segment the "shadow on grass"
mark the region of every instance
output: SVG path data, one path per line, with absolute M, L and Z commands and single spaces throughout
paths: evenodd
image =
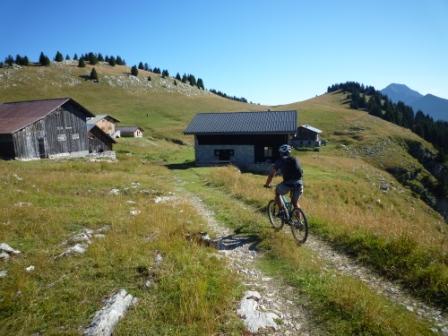
M 168 169 L 173 170 L 184 170 L 196 167 L 195 161 L 188 161 L 181 163 L 177 163 L 167 164 L 165 165 Z

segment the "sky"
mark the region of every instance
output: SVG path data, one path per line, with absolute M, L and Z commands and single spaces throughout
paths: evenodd
M 303 0 L 161 0 L 91 1 L 15 0 L 2 3 L 0 11 L 0 58 L 17 54 L 26 55 L 36 61 L 41 50 L 52 58 L 57 50 L 70 56 L 90 51 L 123 56 L 129 66 L 142 61 L 174 73 L 191 73 L 203 79 L 206 86 L 259 103 L 273 105 L 290 103 L 306 99 L 325 92 L 329 85 L 350 80 L 360 82 L 381 89 L 391 83 L 403 83 L 423 94 L 429 93 L 448 98 L 448 0 L 390 0 L 366 1 L 344 0 L 339 1 Z

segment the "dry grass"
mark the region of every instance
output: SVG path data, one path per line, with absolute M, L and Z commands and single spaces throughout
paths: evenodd
M 140 163 L 138 159 L 127 157 L 123 161 L 115 163 L 90 163 L 79 160 L 72 161 L 0 162 L 0 183 L 3 191 L 0 195 L 0 242 L 5 242 L 22 251 L 22 255 L 0 264 L 0 268 L 8 271 L 7 277 L 0 280 L 0 335 L 29 335 L 36 332 L 55 335 L 79 333 L 79 328 L 88 324 L 93 313 L 101 307 L 103 299 L 123 287 L 141 300 L 118 326 L 117 335 L 139 334 L 143 330 L 148 334 L 209 335 L 224 330 L 230 334 L 239 332 L 241 327 L 233 312 L 233 300 L 239 292 L 236 278 L 225 270 L 225 265 L 212 256 L 207 249 L 188 242 L 185 238 L 187 232 L 201 230 L 203 223 L 191 206 L 182 202 L 174 204 L 156 204 L 150 200 L 158 195 L 163 195 L 172 190 L 172 179 L 165 168 Z M 56 258 L 63 250 L 62 242 L 83 228 L 98 228 L 105 225 L 111 228 L 104 239 L 95 239 L 84 255 Z M 153 266 L 156 251 L 160 251 L 165 259 L 156 273 L 156 285 L 150 289 L 143 287 L 148 275 L 141 271 Z M 131 208 L 137 208 L 142 212 L 137 216 L 130 215 Z M 110 195 L 111 188 L 120 188 L 120 195 Z M 36 271 L 29 273 L 24 269 L 32 264 Z

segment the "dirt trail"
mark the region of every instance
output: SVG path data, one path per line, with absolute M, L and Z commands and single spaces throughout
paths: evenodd
M 415 313 L 422 318 L 428 321 L 434 325 L 433 331 L 438 332 L 444 336 L 448 336 L 448 315 L 437 308 L 429 305 L 414 297 L 407 293 L 401 286 L 378 275 L 368 268 L 351 259 L 347 256 L 335 250 L 325 242 L 312 235 L 310 235 L 306 244 L 313 251 L 325 262 L 328 269 L 334 269 L 341 274 L 356 278 L 363 282 L 377 294 L 383 295 L 393 302 L 403 306 L 408 310 Z
M 255 261 L 261 255 L 252 247 L 255 242 L 246 236 L 240 237 L 227 228 L 216 220 L 214 214 L 199 197 L 187 191 L 189 201 L 206 220 L 211 230 L 220 237 L 220 252 L 226 256 L 233 270 L 244 275 L 249 290 L 259 290 L 262 294 L 260 305 L 270 311 L 278 312 L 283 318 L 283 322 L 277 331 L 265 334 L 274 335 L 307 335 L 312 333 L 304 307 L 296 305 L 287 298 L 295 290 L 291 287 L 282 285 L 265 275 L 256 268 Z M 324 261 L 327 270 L 355 278 L 363 282 L 376 293 L 386 297 L 392 302 L 404 306 L 408 311 L 413 312 L 421 318 L 428 321 L 433 325 L 431 330 L 444 336 L 448 336 L 448 314 L 433 306 L 427 304 L 409 294 L 398 284 L 384 278 L 340 252 L 333 249 L 330 245 L 311 234 L 306 244 L 318 257 Z M 257 210 L 245 204 L 244 206 L 250 208 L 255 212 Z M 291 235 L 288 229 L 285 234 Z
M 310 335 L 316 333 L 311 333 L 306 312 L 304 307 L 298 305 L 290 300 L 292 296 L 293 288 L 289 286 L 282 285 L 273 279 L 264 275 L 261 271 L 256 268 L 255 263 L 260 254 L 254 248 L 257 242 L 256 237 L 234 235 L 232 231 L 224 226 L 216 220 L 213 212 L 205 206 L 202 200 L 193 194 L 188 194 L 189 201 L 206 220 L 211 231 L 221 238 L 218 241 L 218 252 L 225 256 L 231 269 L 243 276 L 248 291 L 254 291 L 260 293 L 260 297 L 257 300 L 258 310 L 257 314 L 272 313 L 277 316 L 277 324 L 276 328 L 259 329 L 257 334 L 262 335 Z M 247 324 L 243 316 L 243 320 Z

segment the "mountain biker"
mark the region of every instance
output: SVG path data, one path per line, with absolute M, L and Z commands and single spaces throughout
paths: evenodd
M 300 207 L 298 202 L 300 197 L 303 192 L 303 180 L 302 182 L 303 171 L 299 162 L 297 159 L 291 156 L 292 146 L 285 144 L 279 147 L 279 151 L 280 157 L 274 164 L 264 186 L 271 189 L 271 183 L 278 170 L 282 173 L 283 178 L 283 182 L 277 185 L 275 191 L 275 200 L 280 209 L 281 205 L 279 195 L 284 195 L 291 191 L 291 203 L 295 209 Z

